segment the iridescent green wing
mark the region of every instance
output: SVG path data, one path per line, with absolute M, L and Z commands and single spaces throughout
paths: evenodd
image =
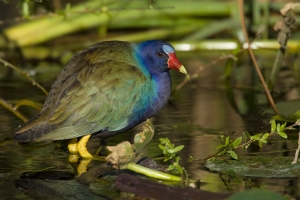
M 106 129 L 113 131 L 119 130 L 125 127 L 130 123 L 129 120 L 135 107 L 141 99 L 145 103 L 145 95 L 142 93 L 150 89 L 152 84 L 147 84 L 147 80 L 145 76 L 137 67 L 124 63 L 116 61 L 108 60 L 82 69 L 79 73 L 76 80 L 65 89 L 60 96 L 56 108 L 50 118 L 48 123 L 49 127 L 55 123 L 57 128 L 37 139 L 37 141 L 46 140 L 58 140 L 78 137 L 100 131 Z

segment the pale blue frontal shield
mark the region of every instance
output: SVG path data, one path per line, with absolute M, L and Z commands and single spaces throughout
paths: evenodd
M 174 53 L 175 51 L 171 46 L 167 45 L 163 45 L 162 47 L 163 51 L 167 54 Z

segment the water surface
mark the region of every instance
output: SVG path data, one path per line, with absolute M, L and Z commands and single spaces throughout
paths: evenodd
M 236 192 L 255 187 L 266 188 L 289 196 L 298 197 L 297 186 L 297 178 L 273 179 L 242 177 L 235 178 L 228 183 L 228 176 L 210 172 L 201 166 L 200 161 L 217 152 L 216 147 L 219 143 L 218 137 L 220 133 L 234 137 L 240 137 L 243 131 L 248 131 L 252 134 L 269 131 L 268 121 L 271 115 L 262 115 L 260 111 L 268 106 L 264 93 L 259 84 L 256 74 L 246 56 L 236 64 L 233 72 L 234 76 L 227 81 L 223 76 L 224 62 L 219 63 L 202 71 L 197 79 L 187 84 L 181 89 L 173 94 L 169 104 L 165 106 L 161 112 L 152 118 L 156 131 L 153 140 L 141 154 L 154 158 L 160 158 L 162 155 L 158 147 L 159 138 L 168 137 L 176 146 L 184 143 L 185 147 L 180 154 L 182 163 L 192 179 L 200 179 L 202 184 L 201 189 L 215 192 L 230 191 Z M 0 105 L 0 197 L 8 199 L 33 199 L 36 194 L 29 193 L 18 189 L 15 185 L 15 181 L 19 179 L 22 173 L 42 170 L 46 169 L 71 173 L 75 173 L 75 169 L 68 161 L 67 143 L 59 141 L 46 144 L 42 144 L 21 146 L 12 140 L 13 132 L 23 122 Z M 10 101 L 22 99 L 29 99 L 43 103 L 46 96 L 30 83 L 24 79 L 20 80 L 17 75 L 7 79 L 2 79 L 0 83 L 0 97 Z M 239 151 L 239 156 L 246 156 L 258 154 L 273 156 L 293 156 L 296 145 L 295 140 L 284 140 L 278 139 L 271 144 L 259 149 L 257 145 L 251 146 L 247 152 Z M 199 66 L 204 65 L 222 54 L 218 52 L 198 52 L 188 53 L 178 53 L 178 56 L 191 75 Z M 141 125 L 123 134 L 112 137 L 108 140 L 108 145 L 113 145 L 125 140 L 132 141 L 134 134 L 140 131 L 142 127 Z M 182 74 L 172 72 L 174 89 L 184 78 Z M 89 142 L 88 147 L 92 153 L 99 148 L 99 139 L 94 139 Z M 33 108 L 24 107 L 20 109 L 30 118 L 39 111 Z M 40 83 L 49 88 L 51 81 Z M 192 162 L 188 162 L 190 156 L 196 159 Z M 91 162 L 90 167 L 97 165 L 97 162 Z M 264 58 L 257 58 L 263 63 Z M 281 100 L 288 100 L 281 96 Z M 289 150 L 283 152 L 284 148 Z M 271 58 L 276 55 L 269 55 Z

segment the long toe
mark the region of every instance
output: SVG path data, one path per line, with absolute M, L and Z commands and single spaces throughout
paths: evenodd
M 79 153 L 81 156 L 82 157 L 86 159 L 92 159 L 93 157 L 88 151 L 86 147 L 86 145 L 91 135 L 85 135 L 87 136 L 83 136 L 77 144 L 77 149 Z

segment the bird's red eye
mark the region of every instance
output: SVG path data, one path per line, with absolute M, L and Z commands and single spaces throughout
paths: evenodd
M 163 54 L 162 52 L 158 52 L 157 54 L 160 58 L 161 56 L 162 58 Z

